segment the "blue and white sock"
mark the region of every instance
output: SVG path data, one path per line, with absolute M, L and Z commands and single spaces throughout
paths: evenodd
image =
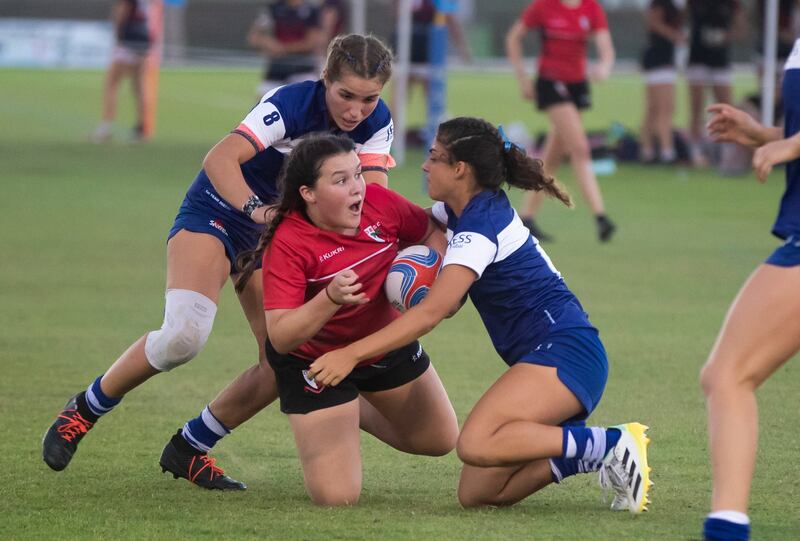
M 558 483 L 562 482 L 566 478 L 581 473 L 588 473 L 598 471 L 602 465 L 602 461 L 591 462 L 575 458 L 568 459 L 562 458 L 551 458 L 549 461 L 551 469 L 551 474 L 553 482 Z
M 102 375 L 95 379 L 93 383 L 88 387 L 85 396 L 86 404 L 91 412 L 99 418 L 101 416 L 111 411 L 114 407 L 120 403 L 123 397 L 109 397 L 102 391 L 100 383 L 102 378 Z
M 207 453 L 214 445 L 231 431 L 210 412 L 207 405 L 199 416 L 187 422 L 182 429 L 182 436 L 190 445 L 201 452 Z
M 602 461 L 610 449 L 612 449 L 620 439 L 621 433 L 619 429 L 598 427 L 579 427 L 563 426 L 562 454 L 561 458 L 571 459 L 576 458 L 591 463 Z
M 719 511 L 710 513 L 705 520 L 703 530 L 704 539 L 707 541 L 748 541 L 750 538 L 750 523 L 749 518 L 746 514 L 735 511 Z

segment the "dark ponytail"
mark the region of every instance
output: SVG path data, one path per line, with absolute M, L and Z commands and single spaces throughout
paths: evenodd
M 493 125 L 482 119 L 470 117 L 458 117 L 439 124 L 436 139 L 446 150 L 452 161 L 462 161 L 471 165 L 477 182 L 483 189 L 498 190 L 504 183 L 525 190 L 543 191 L 571 208 L 572 202 L 568 192 L 552 177 L 548 177 L 544 172 L 542 160 L 529 158 L 521 148 L 504 140 Z
M 327 135 L 312 135 L 305 138 L 293 149 L 285 163 L 278 181 L 280 196 L 274 204 L 275 214 L 262 233 L 255 249 L 242 252 L 238 256 L 235 264 L 238 274 L 235 279 L 235 288 L 238 293 L 242 292 L 274 236 L 275 232 L 287 213 L 305 208 L 305 202 L 300 194 L 301 186 L 315 187 L 320 171 L 325 160 L 331 156 L 353 152 L 355 148 L 353 141 L 345 137 L 326 134 Z

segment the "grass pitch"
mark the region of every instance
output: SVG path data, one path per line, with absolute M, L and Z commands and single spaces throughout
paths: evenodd
M 654 488 L 650 513 L 637 517 L 607 510 L 593 477 L 583 476 L 549 488 L 511 509 L 463 511 L 454 498 L 460 464 L 453 453 L 443 458 L 421 458 L 398 453 L 368 436 L 363 437 L 364 487 L 360 506 L 350 509 L 317 509 L 307 500 L 290 428 L 275 406 L 268 408 L 221 443 L 214 453 L 230 475 L 248 482 L 249 490 L 239 494 L 209 493 L 160 473 L 157 458 L 169 436 L 255 359 L 256 347 L 229 285 L 223 294 L 214 332 L 202 355 L 186 366 L 137 389 L 84 440 L 71 466 L 61 474 L 50 471 L 41 460 L 40 438 L 65 400 L 103 371 L 137 337 L 160 324 L 163 307 L 165 237 L 180 202 L 208 149 L 243 117 L 254 97 L 256 72 L 166 70 L 161 75 L 158 136 L 150 144 L 93 146 L 85 142 L 98 116 L 102 73 L 84 72 L 0 70 L 0 154 L 2 197 L 0 201 L 0 361 L 3 373 L 0 383 L 2 481 L 0 487 L 0 538 L 261 539 L 561 539 L 658 540 L 697 539 L 710 494 L 704 406 L 696 379 L 730 302 L 749 273 L 778 243 L 768 234 L 784 181 L 779 171 L 762 187 L 751 178 L 720 178 L 710 171 L 622 166 L 617 174 L 600 178 L 609 211 L 620 231 L 609 246 L 596 243 L 593 223 L 566 167 L 559 175 L 578 199 L 575 212 L 548 202 L 540 222 L 558 241 L 545 247 L 600 329 L 611 359 L 610 381 L 592 422 L 606 425 L 638 419 L 650 426 Z M 784 540 L 800 536 L 796 476 L 798 367 L 795 359 L 760 390 L 762 436 L 751 507 L 755 539 Z M 473 308 L 469 306 L 423 339 L 463 422 L 473 403 L 504 369 Z M 450 113 L 483 116 L 494 122 L 524 121 L 534 131 L 544 128 L 544 118 L 520 100 L 510 75 L 457 75 L 449 81 Z M 642 106 L 639 79 L 621 77 L 595 89 L 595 110 L 586 117 L 589 127 L 604 127 L 615 119 L 635 128 Z M 413 151 L 407 165 L 392 172 L 392 186 L 422 204 L 420 151 Z M 128 96 L 122 95 L 120 118 L 131 118 Z M 417 97 L 410 120 L 424 117 Z

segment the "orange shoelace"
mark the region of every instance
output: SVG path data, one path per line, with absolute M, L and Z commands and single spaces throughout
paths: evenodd
M 201 472 L 210 467 L 209 477 L 210 481 L 214 479 L 215 475 L 224 475 L 224 471 L 214 463 L 216 459 L 205 454 L 201 455 L 196 455 L 193 457 L 188 469 L 190 478 L 190 481 L 194 482 Z M 192 471 L 198 460 L 202 464 L 196 472 L 192 473 Z
M 94 423 L 87 421 L 79 414 L 77 410 L 65 410 L 59 417 L 70 421 L 56 428 L 64 439 L 70 442 L 76 437 L 85 433 L 92 427 Z M 72 413 L 72 415 L 65 415 L 65 413 Z

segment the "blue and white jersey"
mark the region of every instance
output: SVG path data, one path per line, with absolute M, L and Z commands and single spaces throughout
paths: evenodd
M 508 365 L 513 365 L 552 332 L 569 328 L 593 328 L 579 301 L 567 287 L 561 275 L 536 240 L 522 223 L 503 190 L 481 192 L 470 201 L 459 218 L 442 202 L 435 203 L 432 209 L 435 219 L 447 226 L 448 246 L 442 266 L 457 264 L 470 268 L 479 277 L 470 288 L 469 294 L 481 317 L 496 350 Z
M 772 231 L 778 238 L 787 239 L 790 235 L 800 239 L 800 159 L 796 159 L 786 164 L 786 189 L 782 198 L 777 218 Z M 786 62 L 785 67 L 782 92 L 785 117 L 784 137 L 788 138 L 800 132 L 800 38 L 795 43 L 792 51 Z
M 393 122 L 388 108 L 381 99 L 373 112 L 352 131 L 343 133 L 330 117 L 325 100 L 325 87 L 323 81 L 309 81 L 278 87 L 265 94 L 234 131 L 249 140 L 257 151 L 254 157 L 241 165 L 242 174 L 249 187 L 264 202 L 274 201 L 278 194 L 277 179 L 285 158 L 302 137 L 315 132 L 326 132 L 344 135 L 354 141 L 357 152 L 365 165 L 374 165 L 377 160 L 384 164 L 394 164 L 389 154 L 393 136 Z M 214 188 L 205 171 L 201 169 L 187 194 L 187 199 L 210 197 L 222 205 L 224 201 Z M 241 224 L 253 228 L 264 228 L 249 219 L 243 212 L 237 219 Z

